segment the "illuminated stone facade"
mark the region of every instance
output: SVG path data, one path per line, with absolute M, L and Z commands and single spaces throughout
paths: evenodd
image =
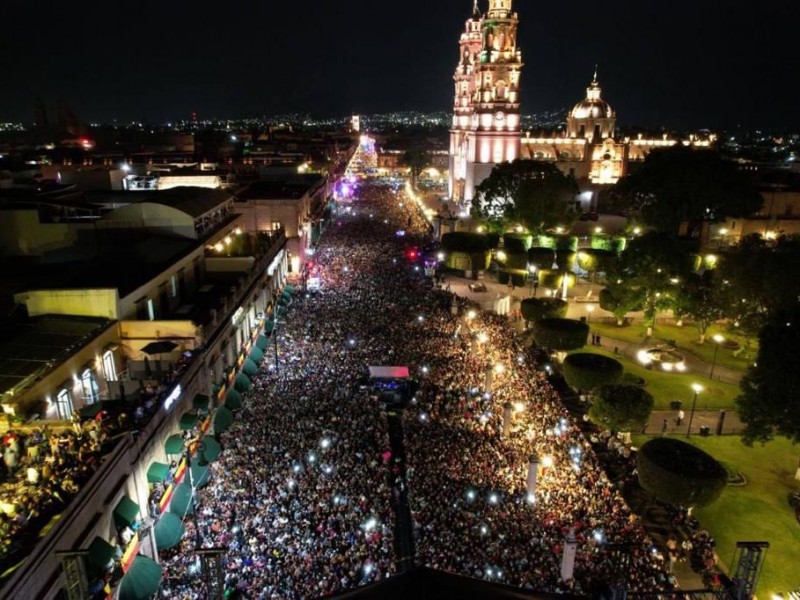
M 482 14 L 475 0 L 472 15 L 467 21 L 459 43 L 459 62 L 454 75 L 455 87 L 454 113 L 450 139 L 449 178 L 449 194 L 456 202 L 468 202 L 472 200 L 475 187 L 488 176 L 495 164 L 514 160 L 520 156 L 520 116 L 519 87 L 522 64 L 521 53 L 517 48 L 517 35 L 518 17 L 512 10 L 512 0 L 490 0 L 488 11 Z

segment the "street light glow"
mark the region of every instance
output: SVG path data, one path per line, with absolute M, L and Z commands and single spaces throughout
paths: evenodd
M 691 386 L 693 390 L 695 393 L 699 393 L 703 391 L 705 389 L 704 388 L 701 384 L 697 383 L 692 383 Z

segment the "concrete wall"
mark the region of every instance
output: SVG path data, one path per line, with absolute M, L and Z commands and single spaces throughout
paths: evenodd
M 47 252 L 73 245 L 77 239 L 77 234 L 75 229 L 69 225 L 60 223 L 40 223 L 38 210 L 33 209 L 3 210 L 0 220 L 0 254 L 8 256 L 41 256 Z
M 120 309 L 116 289 L 77 289 L 73 290 L 34 290 L 14 295 L 15 303 L 20 304 L 25 303 L 30 317 L 48 314 L 54 314 L 78 316 L 91 316 L 112 319 L 119 319 Z

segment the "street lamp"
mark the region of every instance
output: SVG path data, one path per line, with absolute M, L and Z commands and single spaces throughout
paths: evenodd
M 591 322 L 590 321 L 591 315 L 594 310 L 594 304 L 588 304 L 586 305 L 587 315 L 587 324 Z
M 697 383 L 693 383 L 691 386 L 694 392 L 694 394 L 690 416 L 687 431 L 686 437 L 689 438 L 690 436 L 692 423 L 696 405 L 697 398 L 699 393 L 703 391 L 703 386 Z
M 530 283 L 531 297 L 535 297 L 536 289 L 537 286 L 535 285 L 537 268 L 536 265 L 531 264 L 528 268 L 530 275 Z
M 715 334 L 712 338 L 715 343 L 714 353 L 713 354 L 712 365 L 710 371 L 709 378 L 712 379 L 715 366 L 717 358 L 717 354 L 719 349 L 720 344 L 725 341 L 725 337 L 719 334 Z

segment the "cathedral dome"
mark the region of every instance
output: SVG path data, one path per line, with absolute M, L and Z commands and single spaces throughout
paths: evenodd
M 605 100 L 601 99 L 601 89 L 597 79 L 597 72 L 595 71 L 594 77 L 587 90 L 586 98 L 574 106 L 570 114 L 573 119 L 585 119 L 589 118 L 593 119 L 614 118 L 614 113 L 610 106 Z

